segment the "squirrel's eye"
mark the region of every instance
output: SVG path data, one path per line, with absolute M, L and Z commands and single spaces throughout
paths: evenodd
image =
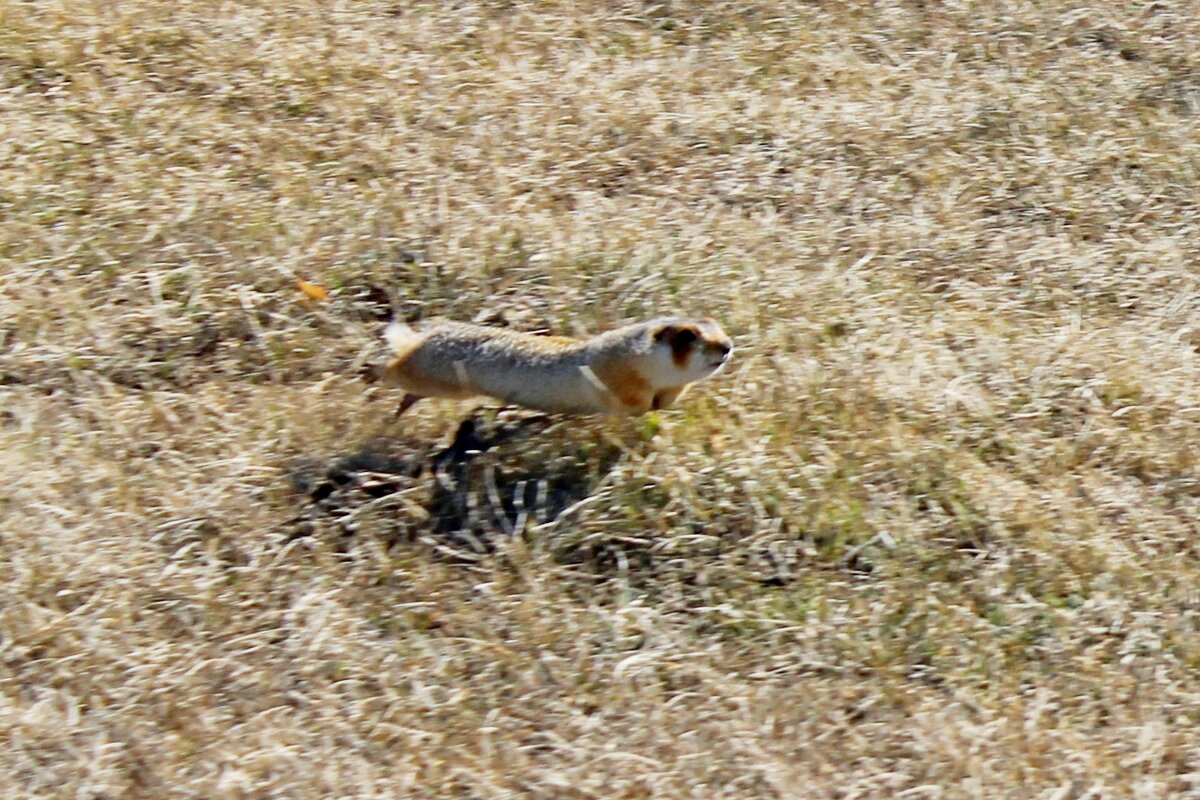
M 698 337 L 696 331 L 686 328 L 677 332 L 674 341 L 675 346 L 680 347 L 684 347 L 690 345 L 696 341 Z

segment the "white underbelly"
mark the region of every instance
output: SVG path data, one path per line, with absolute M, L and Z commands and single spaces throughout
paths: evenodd
M 593 376 L 590 380 L 585 367 L 565 365 L 551 370 L 528 370 L 517 368 L 480 377 L 475 383 L 485 393 L 516 404 L 544 411 L 567 411 L 579 413 L 601 413 L 609 410 L 610 404 L 605 396 L 607 389 Z

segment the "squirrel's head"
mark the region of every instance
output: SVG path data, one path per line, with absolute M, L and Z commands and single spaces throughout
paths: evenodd
M 695 381 L 715 373 L 726 363 L 733 349 L 732 341 L 715 320 L 710 319 L 688 320 L 671 319 L 662 321 L 653 326 L 652 333 L 655 343 L 669 359 L 674 371 L 672 377 L 674 382 L 665 385 L 679 385 Z

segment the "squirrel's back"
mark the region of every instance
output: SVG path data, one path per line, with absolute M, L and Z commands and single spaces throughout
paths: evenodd
M 594 386 L 579 380 L 581 366 L 586 364 L 585 342 L 561 337 L 543 336 L 459 322 L 440 321 L 419 332 L 394 321 L 385 336 L 395 355 L 387 370 L 389 377 L 411 393 L 422 396 L 462 398 L 482 394 L 544 411 L 604 411 L 605 404 Z

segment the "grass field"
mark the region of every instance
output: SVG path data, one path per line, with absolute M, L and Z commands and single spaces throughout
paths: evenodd
M 1138 798 L 1200 797 L 1200 271 L 1200 4 L 1193 2 L 378 2 L 0 2 L 0 732 L 0 795 L 9 798 Z M 716 316 L 738 344 L 731 366 L 668 412 L 627 422 L 567 421 L 521 430 L 522 413 L 433 400 L 394 421 L 397 393 L 373 379 L 391 309 L 409 320 L 440 315 L 576 336 L 665 312 Z M 468 462 L 432 461 L 469 416 L 490 450 Z M 330 290 L 324 302 L 300 292 L 297 277 Z

